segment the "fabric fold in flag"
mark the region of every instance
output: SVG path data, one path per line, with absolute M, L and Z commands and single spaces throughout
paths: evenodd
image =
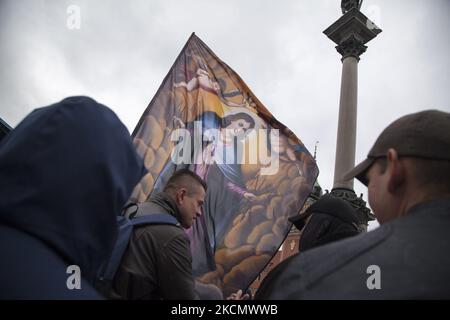
M 161 191 L 169 177 L 178 169 L 187 168 L 195 172 L 207 182 L 208 188 L 202 214 L 186 232 L 190 238 L 193 261 L 193 272 L 197 281 L 218 287 L 225 296 L 240 289 L 246 289 L 264 268 L 281 245 L 292 225 L 287 219 L 299 212 L 310 193 L 318 174 L 318 169 L 312 156 L 297 137 L 274 117 L 255 96 L 236 72 L 218 58 L 196 35 L 192 34 L 132 133 L 137 152 L 143 157 L 148 172 L 134 190 L 131 201 L 143 202 L 154 192 Z

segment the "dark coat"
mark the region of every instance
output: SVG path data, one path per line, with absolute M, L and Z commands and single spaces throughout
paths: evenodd
M 0 299 L 87 299 L 102 298 L 91 286 L 100 266 L 109 255 L 117 233 L 116 219 L 132 190 L 144 173 L 144 167 L 133 146 L 128 131 L 111 110 L 87 97 L 71 97 L 51 106 L 35 110 L 2 140 L 0 147 Z M 81 289 L 68 290 L 67 281 L 71 273 L 65 273 L 70 265 L 78 265 L 81 272 Z
M 284 261 L 272 271 L 264 281 L 256 295 L 255 299 L 411 299 L 450 298 L 450 198 L 420 204 L 412 208 L 407 215 L 384 224 L 374 231 L 337 242 L 296 255 Z M 381 289 L 368 289 L 373 283 L 375 271 L 368 267 L 375 265 L 379 267 Z
M 356 211 L 347 201 L 328 194 L 322 197 L 309 207 L 302 215 L 298 215 L 294 218 L 290 219 L 302 233 L 299 242 L 299 247 L 301 252 L 342 239 L 353 236 L 358 235 L 360 231 L 357 225 L 358 221 Z M 309 221 L 306 223 L 308 216 L 311 216 Z
M 189 238 L 181 226 L 169 225 L 145 225 L 137 228 L 133 231 L 128 248 L 123 257 L 113 282 L 113 298 L 126 299 L 167 299 L 190 300 L 197 298 L 192 271 L 192 261 Z M 165 213 L 173 215 L 180 222 L 178 209 L 175 202 L 166 194 L 161 193 L 154 196 L 150 202 L 141 203 L 136 216 L 155 213 Z

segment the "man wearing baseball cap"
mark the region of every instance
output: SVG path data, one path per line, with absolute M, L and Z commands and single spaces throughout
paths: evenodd
M 368 187 L 369 203 L 381 226 L 373 231 L 299 254 L 283 262 L 283 270 L 277 277 L 273 277 L 270 284 L 262 285 L 255 298 L 264 299 L 409 299 L 450 298 L 450 187 L 450 113 L 434 110 L 427 110 L 402 117 L 391 124 L 381 133 L 370 150 L 366 159 L 345 175 L 348 180 L 355 177 Z
M 389 221 L 407 213 L 414 205 L 438 198 L 449 196 L 450 192 L 450 117 L 449 113 L 435 110 L 429 110 L 407 115 L 395 121 L 381 133 L 365 160 L 345 175 L 346 179 L 356 178 L 368 187 L 369 202 L 380 223 Z

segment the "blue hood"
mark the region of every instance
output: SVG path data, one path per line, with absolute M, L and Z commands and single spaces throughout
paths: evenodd
M 79 265 L 83 277 L 92 283 L 99 267 L 109 253 L 117 235 L 116 217 L 127 200 L 133 189 L 145 172 L 143 164 L 134 148 L 128 131 L 113 112 L 108 108 L 87 97 L 70 97 L 56 104 L 33 111 L 11 132 L 0 142 L 0 223 L 22 231 L 41 241 L 58 253 L 61 258 L 69 264 Z M 10 246 L 15 246 L 12 238 Z

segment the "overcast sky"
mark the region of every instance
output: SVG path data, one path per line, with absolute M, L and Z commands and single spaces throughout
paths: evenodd
M 319 181 L 324 189 L 332 189 L 334 166 L 341 72 L 341 56 L 335 51 L 333 43 L 321 32 L 341 16 L 340 0 L 230 0 L 178 1 L 174 0 L 120 1 L 26 1 L 0 0 L 0 117 L 13 126 L 35 108 L 53 103 L 72 95 L 88 95 L 113 109 L 131 132 L 191 33 L 195 32 L 217 55 L 237 72 L 274 116 L 292 130 L 313 154 L 315 142 L 319 140 L 317 160 L 320 171 Z M 450 112 L 450 0 L 364 0 L 361 10 L 384 31 L 368 44 L 359 64 L 359 88 L 356 162 L 363 160 L 380 131 L 398 117 L 408 113 L 433 108 Z M 71 4 L 80 10 L 80 28 L 73 29 L 73 11 L 66 12 Z M 367 200 L 366 187 L 355 181 L 355 191 Z

